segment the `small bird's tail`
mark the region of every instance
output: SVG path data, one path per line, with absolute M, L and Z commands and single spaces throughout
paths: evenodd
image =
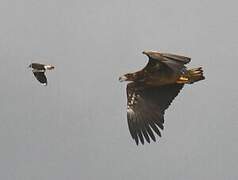
M 54 69 L 54 66 L 50 65 L 45 65 L 45 69 L 50 70 Z
M 188 71 L 177 80 L 177 83 L 184 83 L 191 84 L 198 81 L 205 79 L 204 75 L 203 77 L 203 72 L 202 67 L 198 67 L 200 68 L 196 68 L 188 70 L 186 70 Z

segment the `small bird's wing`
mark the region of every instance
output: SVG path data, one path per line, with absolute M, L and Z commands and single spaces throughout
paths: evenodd
M 44 64 L 36 63 L 32 63 L 31 66 L 33 69 L 40 70 L 44 70 L 45 69 L 45 65 Z
M 45 72 L 33 72 L 34 75 L 38 81 L 44 85 L 47 85 L 47 79 L 44 73 Z
M 149 56 L 149 61 L 145 67 L 144 70 L 151 71 L 158 70 L 162 68 L 160 67 L 167 68 L 174 71 L 175 72 L 179 72 L 186 67 L 184 65 L 190 62 L 191 59 L 188 57 L 177 55 L 165 53 L 161 53 L 155 52 L 156 53 L 151 53 Z
M 163 127 L 164 119 L 164 111 L 168 108 L 170 104 L 177 95 L 182 88 L 184 84 L 174 84 L 156 87 L 146 87 L 138 83 L 132 82 L 127 85 L 127 117 L 129 130 L 132 137 L 135 141 L 138 146 L 139 140 L 144 145 L 144 138 L 149 144 L 151 139 L 156 142 L 154 131 L 158 136 L 162 136 L 161 135 L 159 128 L 163 130 L 164 126 Z

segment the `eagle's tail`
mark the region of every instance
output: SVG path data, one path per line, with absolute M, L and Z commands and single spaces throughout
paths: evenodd
M 205 79 L 205 76 L 204 78 L 202 67 L 198 67 L 200 68 L 196 68 L 185 71 L 187 72 L 181 76 L 177 81 L 177 83 L 184 83 L 191 84 L 198 81 Z

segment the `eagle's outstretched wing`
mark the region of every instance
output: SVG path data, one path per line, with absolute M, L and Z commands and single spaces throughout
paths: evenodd
M 157 135 L 162 136 L 159 129 L 163 130 L 164 126 L 163 127 L 164 119 L 164 111 L 168 108 L 170 104 L 177 95 L 182 88 L 184 84 L 174 84 L 157 87 L 149 87 L 139 83 L 132 82 L 127 85 L 127 117 L 130 134 L 135 141 L 138 146 L 139 140 L 144 145 L 144 138 L 149 144 L 151 139 L 156 142 L 154 131 Z
M 44 73 L 45 72 L 33 72 L 34 75 L 39 82 L 46 86 L 47 84 L 47 79 Z

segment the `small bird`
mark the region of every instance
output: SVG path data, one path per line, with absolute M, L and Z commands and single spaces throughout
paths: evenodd
M 28 68 L 32 68 L 32 71 L 37 80 L 43 85 L 46 86 L 47 84 L 47 79 L 45 75 L 45 71 L 47 70 L 51 70 L 55 68 L 53 67 L 55 66 L 42 64 L 36 63 L 31 63 L 28 67 Z
M 198 81 L 205 79 L 203 75 L 203 71 L 201 67 L 192 69 L 187 69 L 185 64 L 189 63 L 191 59 L 188 57 L 172 54 L 166 53 L 162 53 L 155 51 L 143 51 L 143 54 L 148 55 L 149 60 L 146 66 L 141 70 L 133 73 L 129 73 L 119 77 L 119 81 L 132 81 L 127 84 L 127 118 L 129 130 L 132 137 L 135 141 L 138 146 L 139 141 L 144 144 L 145 139 L 149 144 L 151 140 L 156 141 L 155 133 L 161 137 L 160 129 L 163 130 L 164 128 L 164 116 L 165 110 L 169 107 L 173 100 L 179 93 L 185 84 L 191 84 Z

